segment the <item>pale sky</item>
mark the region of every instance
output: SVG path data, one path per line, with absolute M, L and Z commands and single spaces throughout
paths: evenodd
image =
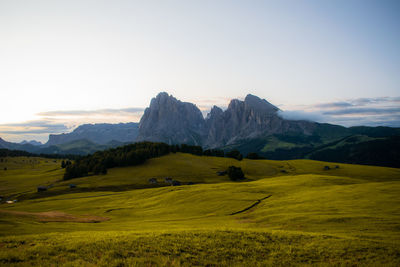
M 0 137 L 10 141 L 33 139 L 46 141 L 49 133 L 68 132 L 81 123 L 138 121 L 143 110 L 158 92 L 167 91 L 179 99 L 195 103 L 205 111 L 214 104 L 227 107 L 230 98 L 242 98 L 249 92 L 265 99 L 286 111 L 289 118 L 301 116 L 349 126 L 358 124 L 400 126 L 400 1 L 374 0 L 280 1 L 166 1 L 83 1 L 36 1 L 0 0 Z

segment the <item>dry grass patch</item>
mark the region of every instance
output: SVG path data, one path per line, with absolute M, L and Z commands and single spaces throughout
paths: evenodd
M 110 220 L 109 218 L 105 217 L 96 216 L 90 215 L 74 215 L 59 211 L 37 212 L 12 211 L 10 210 L 0 210 L 0 213 L 16 216 L 31 217 L 35 219 L 40 222 L 66 222 L 89 223 L 97 223 Z

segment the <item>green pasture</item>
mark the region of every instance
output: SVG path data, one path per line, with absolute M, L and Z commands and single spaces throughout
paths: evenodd
M 400 266 L 400 169 L 332 163 L 305 160 L 279 161 L 259 160 L 248 160 L 238 161 L 233 159 L 199 156 L 177 153 L 149 160 L 141 166 L 109 169 L 107 175 L 93 176 L 63 181 L 60 160 L 33 158 L 7 158 L 7 162 L 0 162 L 0 194 L 3 198 L 0 205 L 0 265 L 69 265 L 73 266 L 170 265 L 174 266 L 211 265 L 241 266 L 290 265 L 369 265 Z M 76 216 L 96 216 L 105 220 L 97 223 L 86 223 L 70 221 L 41 221 L 42 212 L 60 212 Z M 240 182 L 231 182 L 227 176 L 218 176 L 216 172 L 224 170 L 231 164 L 243 168 L 246 179 Z M 182 186 L 170 186 L 164 182 L 165 176 L 182 182 Z M 38 185 L 50 186 L 47 192 L 35 192 Z M 6 204 L 5 199 L 18 199 L 16 203 Z M 149 178 L 157 178 L 158 184 L 149 184 Z M 72 182 L 77 188 L 68 188 Z

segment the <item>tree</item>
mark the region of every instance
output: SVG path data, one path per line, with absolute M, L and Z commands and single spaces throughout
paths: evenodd
M 226 157 L 233 158 L 239 160 L 240 162 L 243 158 L 242 154 L 237 150 L 236 149 L 231 151 L 230 151 L 226 153 Z
M 61 168 L 65 168 L 66 166 L 66 164 L 64 160 L 62 160 L 61 164 Z
M 102 165 L 101 164 L 97 164 L 93 169 L 94 174 L 97 175 L 101 173 L 102 169 Z
M 251 159 L 257 160 L 258 159 L 265 159 L 265 158 L 261 156 L 256 153 L 252 152 L 251 152 L 247 154 L 246 158 Z
M 234 181 L 236 181 L 240 180 L 244 178 L 244 174 L 241 168 L 239 167 L 233 166 L 229 166 L 227 171 L 228 173 L 229 178 Z
M 102 164 L 101 173 L 102 174 L 104 175 L 107 174 L 107 168 L 103 165 Z

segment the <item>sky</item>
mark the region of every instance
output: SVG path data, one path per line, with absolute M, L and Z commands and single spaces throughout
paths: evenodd
M 15 142 L 34 139 L 46 142 L 49 134 L 69 132 L 80 124 L 106 122 L 113 123 L 139 121 L 144 109 L 158 92 L 166 91 L 180 100 L 195 103 L 205 114 L 214 104 L 226 108 L 231 98 L 243 99 L 249 92 L 267 100 L 282 109 L 282 117 L 293 119 L 307 119 L 344 125 L 380 125 L 400 127 L 400 1 L 378 0 L 346 0 L 308 1 L 304 0 L 250 1 L 221 0 L 183 1 L 126 1 L 116 0 L 112 1 L 0 0 L 0 138 Z

